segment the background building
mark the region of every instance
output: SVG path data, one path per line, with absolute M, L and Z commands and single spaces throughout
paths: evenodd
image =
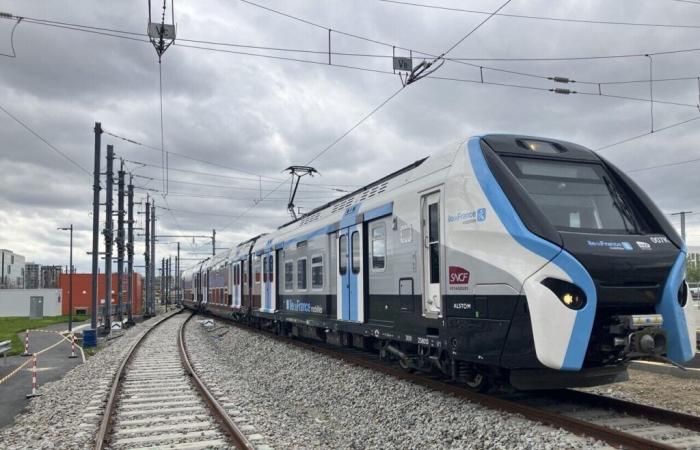
M 62 266 L 41 266 L 41 288 L 60 288 L 60 277 L 62 273 Z
M 24 289 L 36 289 L 40 288 L 41 282 L 41 265 L 31 262 L 25 264 L 24 281 Z
M 4 249 L 0 249 L 0 288 L 9 289 L 20 289 L 24 288 L 25 257 L 14 253 L 10 250 Z
M 696 269 L 700 268 L 700 247 L 696 246 L 687 246 L 687 269 Z
M 90 273 L 78 274 L 73 274 L 73 313 L 87 314 L 91 314 L 91 308 L 92 276 Z M 134 272 L 133 277 L 133 289 L 134 301 L 132 311 L 133 315 L 140 315 L 143 296 L 142 278 L 140 274 Z M 67 315 L 69 310 L 69 294 L 70 278 L 69 274 L 62 273 L 60 276 L 60 284 L 62 292 L 62 314 Z M 103 307 L 105 298 L 105 274 L 98 274 L 98 301 L 101 307 Z M 117 274 L 112 274 L 112 312 L 117 303 Z M 123 301 L 125 306 L 127 301 L 127 283 L 128 277 L 124 274 L 123 281 Z M 126 314 L 126 305 L 124 311 Z

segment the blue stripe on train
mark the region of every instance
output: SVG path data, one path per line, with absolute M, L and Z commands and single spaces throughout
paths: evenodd
M 663 289 L 661 302 L 656 306 L 656 313 L 663 315 L 663 324 L 662 328 L 666 331 L 668 340 L 668 347 L 667 354 L 670 359 L 678 363 L 683 363 L 689 361 L 693 356 L 693 352 L 687 326 L 685 314 L 677 300 L 678 291 L 683 281 L 685 272 L 686 250 L 685 245 L 681 250 L 674 264 L 671 269 Z
M 597 304 L 596 290 L 592 279 L 584 267 L 569 253 L 554 244 L 539 237 L 527 229 L 491 172 L 487 164 L 480 146 L 481 139 L 473 136 L 468 143 L 468 152 L 477 180 L 498 217 L 510 235 L 523 247 L 560 267 L 585 293 L 587 297 L 587 305 L 576 313 L 575 322 L 573 326 L 566 353 L 561 370 L 581 370 L 590 337 Z

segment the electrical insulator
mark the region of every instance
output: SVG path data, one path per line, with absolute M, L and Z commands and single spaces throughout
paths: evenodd
M 575 91 L 573 91 L 569 89 L 557 88 L 553 89 L 550 89 L 550 91 L 558 94 L 564 94 L 566 95 L 578 93 Z
M 548 77 L 548 79 L 558 83 L 575 83 L 575 81 L 565 77 L 560 77 L 557 76 L 553 77 Z

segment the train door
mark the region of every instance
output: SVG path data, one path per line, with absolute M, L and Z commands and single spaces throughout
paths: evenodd
M 248 261 L 247 259 L 241 262 L 242 281 L 241 286 L 241 306 L 248 306 L 250 302 L 249 280 Z
M 423 242 L 423 314 L 426 317 L 438 318 L 441 314 L 441 245 L 441 214 L 440 192 L 435 192 L 422 197 L 421 212 L 421 223 Z
M 197 271 L 194 275 L 194 300 L 193 298 L 194 303 L 199 304 L 201 301 L 201 289 L 200 284 L 201 276 L 199 270 L 197 270 Z
M 204 271 L 203 278 L 203 303 L 206 303 L 205 304 L 210 302 L 210 271 L 211 270 L 207 269 Z
M 263 276 L 263 300 L 261 310 L 268 312 L 274 312 L 276 308 L 276 293 L 275 278 L 274 274 L 275 270 L 275 252 L 273 250 L 263 256 L 262 262 Z
M 233 280 L 232 303 L 233 308 L 241 308 L 241 268 L 242 262 L 238 262 L 233 265 L 233 274 L 232 278 Z
M 259 255 L 255 255 L 251 260 L 250 266 L 250 270 L 252 273 L 252 284 L 251 288 L 252 296 L 252 308 L 256 310 L 260 309 L 262 305 L 262 292 L 261 286 L 263 286 L 262 281 L 262 257 Z
M 362 223 L 339 230 L 336 241 L 337 255 L 336 271 L 337 275 L 337 320 L 364 322 L 364 295 L 363 276 L 364 252 Z

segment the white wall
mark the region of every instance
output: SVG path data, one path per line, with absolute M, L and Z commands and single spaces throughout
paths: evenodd
M 36 296 L 40 296 L 44 298 L 43 311 L 43 316 L 57 316 L 61 315 L 61 289 L 0 289 L 0 317 L 29 317 L 30 311 L 30 297 Z

